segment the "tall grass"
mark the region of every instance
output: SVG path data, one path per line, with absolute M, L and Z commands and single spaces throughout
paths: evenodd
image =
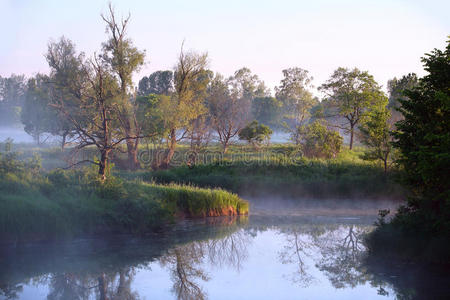
M 282 196 L 297 197 L 328 198 L 384 198 L 403 199 L 405 192 L 396 182 L 396 178 L 399 174 L 397 170 L 392 170 L 386 174 L 380 165 L 359 159 L 358 152 L 345 151 L 338 158 L 326 160 L 301 158 L 283 162 L 281 157 L 270 157 L 260 160 L 244 160 L 236 159 L 232 161 L 224 161 L 207 164 L 200 164 L 193 167 L 182 166 L 166 170 L 152 171 L 133 175 L 140 176 L 147 181 L 154 181 L 158 183 L 172 183 L 193 184 L 204 187 L 220 187 L 244 195 L 258 195 L 272 193 Z
M 29 172 L 24 171 L 0 172 L 0 241 L 7 242 L 18 240 L 49 239 L 90 234 L 128 232 L 147 232 L 167 222 L 173 221 L 176 216 L 182 215 L 191 217 L 240 214 L 248 213 L 248 204 L 234 194 L 221 190 L 211 190 L 178 185 L 161 186 L 136 180 L 129 181 L 112 177 L 102 184 L 97 181 L 94 173 L 86 170 L 70 171 L 54 171 L 49 173 Z

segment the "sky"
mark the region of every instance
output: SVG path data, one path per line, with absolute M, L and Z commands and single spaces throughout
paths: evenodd
M 450 1 L 440 0 L 419 1 L 415 0 L 375 0 L 371 1 L 343 0 L 339 1 L 323 0 L 306 1 L 296 0 L 221 0 L 169 0 L 125 1 L 113 0 L 112 4 L 119 16 L 131 14 L 128 34 L 138 48 L 146 51 L 146 64 L 134 78 L 136 84 L 141 77 L 158 70 L 172 69 L 175 63 L 183 41 L 186 49 L 209 53 L 210 69 L 228 76 L 244 66 L 249 68 L 272 89 L 282 80 L 282 70 L 291 67 L 300 67 L 309 71 L 314 78 L 313 85 L 317 87 L 328 79 L 334 70 L 339 67 L 357 68 L 370 72 L 381 85 L 386 86 L 387 80 L 413 72 L 424 75 L 420 57 L 434 48 L 444 48 L 450 32 Z M 14 73 L 28 76 L 49 71 L 44 55 L 49 41 L 56 40 L 63 35 L 73 41 L 79 50 L 89 55 L 100 52 L 102 42 L 106 40 L 105 25 L 99 14 L 107 12 L 108 1 L 96 0 L 65 1 L 61 0 L 0 0 L 0 25 L 2 29 L 2 40 L 0 44 L 0 76 L 8 76 Z

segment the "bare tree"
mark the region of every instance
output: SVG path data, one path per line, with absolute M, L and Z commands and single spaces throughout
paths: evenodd
M 210 114 L 211 114 L 213 128 L 217 133 L 219 141 L 222 145 L 223 153 L 226 153 L 231 140 L 238 135 L 239 131 L 246 125 L 249 117 L 249 104 L 241 98 L 237 92 L 231 94 L 227 83 L 220 74 L 217 74 L 210 86 L 209 97 L 208 101 Z
M 109 39 L 103 45 L 103 51 L 102 58 L 108 65 L 119 81 L 121 105 L 118 106 L 120 115 L 120 126 L 124 132 L 124 135 L 129 137 L 133 136 L 137 136 L 141 134 L 141 128 L 136 117 L 135 94 L 129 91 L 132 87 L 132 75 L 140 69 L 144 62 L 145 53 L 138 50 L 133 44 L 131 40 L 126 37 L 126 32 L 130 17 L 122 18 L 119 22 L 116 18 L 114 10 L 111 4 L 109 4 L 109 12 L 108 16 L 102 15 L 102 19 L 106 22 Z M 133 139 L 128 137 L 126 141 L 128 157 L 128 164 L 130 169 L 135 169 L 139 167 L 139 163 L 137 158 L 139 142 L 139 138 Z
M 58 109 L 67 119 L 72 124 L 74 132 L 75 140 L 77 144 L 73 150 L 74 153 L 88 146 L 95 146 L 99 152 L 100 160 L 94 161 L 89 159 L 76 162 L 72 166 L 85 162 L 89 162 L 98 166 L 98 173 L 103 181 L 106 179 L 109 156 L 111 152 L 118 149 L 121 143 L 127 140 L 132 140 L 144 137 L 143 136 L 133 135 L 125 135 L 119 130 L 112 126 L 112 122 L 115 118 L 121 120 L 123 116 L 120 112 L 120 103 L 116 103 L 117 96 L 120 92 L 117 82 L 113 76 L 108 72 L 104 61 L 97 57 L 93 57 L 88 63 L 84 64 L 83 69 L 85 73 L 86 83 L 82 86 L 79 97 L 75 99 L 77 105 L 72 105 L 70 109 L 66 107 L 65 102 L 61 99 L 56 99 L 52 106 Z

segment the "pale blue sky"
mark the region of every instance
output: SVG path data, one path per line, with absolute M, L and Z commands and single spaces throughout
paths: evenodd
M 408 1 L 404 0 L 392 1 L 379 0 L 375 1 L 348 0 L 342 1 L 291 1 L 287 0 L 267 1 L 230 0 L 226 1 L 201 0 L 111 1 L 119 14 L 131 14 L 129 34 L 139 48 L 147 51 L 146 65 L 135 79 L 160 69 L 172 69 L 183 38 L 187 48 L 210 53 L 211 69 L 229 75 L 245 65 L 262 78 L 270 88 L 279 83 L 282 69 L 297 66 L 309 70 L 314 77 L 314 86 L 323 83 L 337 67 L 357 67 L 370 72 L 381 85 L 385 86 L 388 79 L 411 72 L 423 74 L 420 59 L 424 53 L 436 47 L 443 48 L 450 31 L 450 1 Z M 44 56 L 48 41 L 64 35 L 74 41 L 79 49 L 89 54 L 99 50 L 101 42 L 106 39 L 105 26 L 99 15 L 107 9 L 107 1 L 87 0 L 70 1 L 54 0 L 0 0 L 0 24 L 3 36 L 0 46 L 0 76 L 8 76 L 12 73 L 29 75 L 49 71 Z

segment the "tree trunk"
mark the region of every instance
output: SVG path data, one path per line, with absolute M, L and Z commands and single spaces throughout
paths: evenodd
M 67 132 L 64 132 L 62 136 L 61 150 L 64 150 L 66 143 Z
M 41 145 L 40 137 L 40 133 L 37 133 L 35 137 L 37 144 L 37 145 Z
M 176 133 L 175 129 L 172 129 L 170 135 L 169 147 L 168 152 L 165 159 L 163 161 L 161 168 L 166 169 L 168 168 L 172 158 L 175 152 L 175 150 L 177 143 L 176 137 Z
M 100 295 L 100 300 L 107 300 L 107 289 L 106 284 L 105 275 L 103 272 L 98 278 L 98 283 Z
M 139 166 L 138 155 L 138 146 L 139 144 L 138 139 L 127 139 L 126 144 L 127 144 L 128 164 L 129 169 L 134 170 L 138 169 L 140 165 Z
M 106 174 L 108 166 L 108 160 L 109 150 L 102 150 L 101 153 L 101 158 L 99 164 L 99 171 L 98 173 L 101 178 L 101 179 L 103 182 L 106 178 Z
M 224 141 L 223 146 L 223 154 L 225 154 L 227 152 L 228 148 L 228 141 Z
M 354 135 L 354 126 L 356 125 L 352 124 L 349 126 L 351 126 L 350 133 L 350 143 L 349 148 L 351 151 L 353 147 Z

